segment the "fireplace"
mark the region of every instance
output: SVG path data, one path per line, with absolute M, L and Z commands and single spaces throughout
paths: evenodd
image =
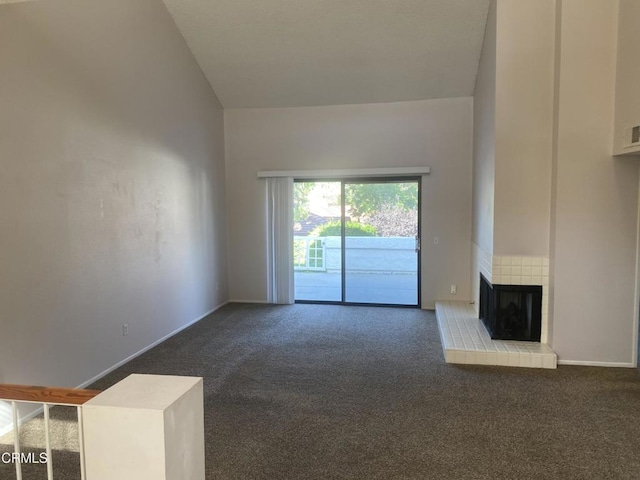
M 492 285 L 481 273 L 480 280 L 479 316 L 486 327 L 492 339 L 540 342 L 541 328 L 542 287 L 533 285 Z

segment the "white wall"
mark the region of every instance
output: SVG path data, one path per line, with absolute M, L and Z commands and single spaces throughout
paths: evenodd
M 493 0 L 490 5 L 474 94 L 473 213 L 472 299 L 478 302 L 480 270 L 490 276 L 491 255 L 547 257 L 549 253 L 550 207 L 553 123 L 554 63 L 554 34 L 555 0 L 539 0 L 527 2 L 520 0 Z
M 235 300 L 266 301 L 265 208 L 265 181 L 255 177 L 259 170 L 317 169 L 407 166 L 432 166 L 432 174 L 423 178 L 423 201 L 422 300 L 424 308 L 432 308 L 436 299 L 458 298 L 466 300 L 470 298 L 469 279 L 471 224 L 471 176 L 472 100 L 467 98 L 397 103 L 294 108 L 225 110 L 225 121 L 229 231 L 230 297 Z M 451 283 L 458 284 L 458 294 L 453 298 L 449 292 Z M 435 236 L 439 237 L 438 245 L 432 244 Z
M 493 229 L 493 250 L 475 248 L 473 268 L 475 277 L 480 268 L 490 264 L 487 255 L 550 256 L 549 339 L 561 362 L 628 366 L 633 364 L 636 315 L 636 268 L 639 164 L 635 158 L 612 158 L 616 56 L 618 65 L 617 104 L 618 122 L 638 112 L 638 102 L 624 100 L 637 86 L 637 57 L 627 49 L 617 50 L 617 38 L 635 47 L 638 28 L 637 3 L 622 0 L 620 13 L 617 0 L 497 0 L 495 28 L 490 13 L 476 91 L 475 105 L 474 200 L 478 202 L 478 171 L 487 171 L 482 162 L 486 146 L 495 140 L 495 181 L 494 218 L 484 218 L 478 204 L 474 212 L 474 241 L 481 247 L 478 232 L 489 227 Z M 491 39 L 496 28 L 495 131 L 490 130 L 490 71 L 485 70 L 487 39 Z M 618 13 L 622 27 L 618 34 Z
M 556 184 L 554 211 L 555 220 L 551 262 L 554 266 L 551 311 L 553 326 L 553 348 L 558 353 L 560 362 L 580 362 L 629 365 L 633 362 L 636 282 L 636 235 L 638 200 L 638 160 L 633 158 L 615 159 L 611 157 L 614 107 L 618 2 L 609 0 L 563 0 L 561 6 L 561 27 L 558 98 L 557 152 L 555 156 Z
M 551 172 L 554 74 L 555 0 L 499 0 L 497 6 L 497 24 L 495 89 L 497 93 L 495 108 L 495 174 L 493 252 L 498 255 L 546 257 L 549 253 Z
M 614 153 L 627 152 L 635 152 L 635 161 L 640 160 L 640 146 L 630 149 L 624 148 L 624 129 L 634 125 L 640 125 L 640 98 L 637 94 L 638 85 L 640 85 L 640 58 L 637 53 L 637 49 L 640 42 L 640 3 L 636 0 L 620 0 L 619 8 L 618 48 L 616 78 L 616 99 L 615 122 Z M 640 351 L 640 336 L 637 325 L 635 331 L 638 337 L 636 353 Z M 634 362 L 637 366 L 637 357 Z
M 494 228 L 495 131 L 496 77 L 496 0 L 492 0 L 490 4 L 474 93 L 474 113 L 473 136 L 474 143 L 473 162 L 473 242 L 485 252 L 493 254 Z M 474 280 L 478 275 L 474 271 Z
M 77 386 L 157 340 L 209 312 L 227 299 L 223 118 L 221 107 L 161 1 L 153 0 L 54 0 L 0 6 L 0 163 L 0 323 L 0 382 Z M 129 334 L 124 338 L 121 324 L 129 323 Z

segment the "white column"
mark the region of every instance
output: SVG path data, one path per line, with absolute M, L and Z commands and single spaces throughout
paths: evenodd
M 83 405 L 83 415 L 86 470 L 88 480 L 98 480 L 201 480 L 205 479 L 204 443 L 203 380 L 198 377 L 187 377 L 133 374 Z

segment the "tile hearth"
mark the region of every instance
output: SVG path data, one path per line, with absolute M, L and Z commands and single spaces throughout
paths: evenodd
M 516 341 L 492 340 L 477 315 L 472 305 L 466 302 L 436 301 L 436 314 L 446 363 L 508 366 L 553 369 L 557 368 L 557 356 L 549 346 L 541 343 Z

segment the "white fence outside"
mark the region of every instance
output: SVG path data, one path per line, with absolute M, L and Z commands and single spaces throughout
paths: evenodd
M 345 264 L 347 273 L 415 274 L 417 270 L 417 255 L 415 249 L 415 239 L 408 237 L 359 237 L 351 236 L 345 238 L 346 247 Z M 316 237 L 294 236 L 294 267 L 296 271 L 318 271 L 332 273 L 341 271 L 341 240 L 340 236 Z

